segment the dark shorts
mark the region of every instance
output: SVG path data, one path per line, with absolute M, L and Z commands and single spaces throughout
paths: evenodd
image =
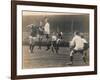
M 79 53 L 77 52 L 82 53 L 83 53 L 84 49 L 80 50 L 77 50 L 73 49 L 74 54 L 75 53 Z
M 88 43 L 84 43 L 84 50 L 87 50 L 89 48 L 89 44 Z
M 55 48 L 57 44 L 56 45 L 56 41 L 52 41 L 52 44 Z
M 48 39 L 49 38 L 49 34 L 44 34 L 46 35 L 46 39 Z

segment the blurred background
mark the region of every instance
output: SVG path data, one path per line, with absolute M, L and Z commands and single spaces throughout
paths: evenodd
M 30 33 L 30 29 L 32 28 L 26 27 L 31 24 L 39 25 L 39 23 L 42 19 L 43 21 L 44 16 L 47 16 L 48 17 L 48 21 L 50 25 L 50 32 L 63 32 L 64 40 L 66 41 L 70 41 L 72 39 L 73 35 L 74 32 L 77 31 L 84 33 L 84 35 L 87 41 L 89 41 L 89 14 L 73 13 L 60 13 L 44 12 L 37 12 L 27 11 L 23 11 L 22 16 L 22 20 L 23 36 L 23 43 L 28 43 L 28 37 Z

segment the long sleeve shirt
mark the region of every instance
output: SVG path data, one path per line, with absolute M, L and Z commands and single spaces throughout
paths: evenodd
M 74 36 L 71 42 L 71 46 L 75 46 L 74 49 L 76 50 L 80 50 L 84 48 L 84 42 L 81 37 L 76 35 L 77 36 Z
M 46 34 L 50 34 L 50 24 L 48 23 L 46 23 L 44 27 L 44 30 Z

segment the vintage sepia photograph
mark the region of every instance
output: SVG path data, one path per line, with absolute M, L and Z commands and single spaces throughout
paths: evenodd
M 97 74 L 97 6 L 89 5 L 68 4 L 54 3 L 37 2 L 23 1 L 12 1 L 12 11 L 11 24 L 12 22 L 11 29 L 11 76 L 13 80 L 16 79 L 22 79 L 37 78 L 54 77 L 65 76 L 86 75 L 93 74 Z
M 22 49 L 23 54 L 22 58 L 23 64 L 23 69 L 37 68 L 41 68 L 58 67 L 77 66 L 88 66 L 89 64 L 89 14 L 83 13 L 70 13 L 68 12 L 64 13 L 46 12 L 42 12 L 26 11 L 23 10 L 22 13 L 22 45 L 23 51 Z

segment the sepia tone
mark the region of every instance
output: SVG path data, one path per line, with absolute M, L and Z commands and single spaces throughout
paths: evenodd
M 64 39 L 66 42 L 70 42 L 71 41 L 73 37 L 73 33 L 76 31 L 78 31 L 84 33 L 84 36 L 88 43 L 89 43 L 89 14 L 73 13 L 60 13 L 44 12 L 37 12 L 27 11 L 23 11 L 22 14 L 22 37 L 23 35 L 22 39 L 23 55 L 22 53 L 23 57 L 22 59 L 23 63 L 22 61 L 23 65 L 22 63 L 24 69 L 35 68 L 43 68 L 54 67 L 58 67 L 75 66 L 84 66 L 89 65 L 89 50 L 85 51 L 87 52 L 87 61 L 85 64 L 82 59 L 82 55 L 78 53 L 74 54 L 74 58 L 73 65 L 71 65 L 65 64 L 69 62 L 69 60 L 70 56 L 69 58 L 70 51 L 69 47 L 64 46 L 59 48 L 59 53 L 52 53 L 51 49 L 47 51 L 45 51 L 46 47 L 44 46 L 43 45 L 41 50 L 38 49 L 38 46 L 35 46 L 34 51 L 34 53 L 29 53 L 29 42 L 30 28 L 28 27 L 27 26 L 31 24 L 39 25 L 39 21 L 43 19 L 43 17 L 47 16 L 48 18 L 49 24 L 50 22 L 50 33 L 55 32 L 63 32 L 64 36 L 63 34 Z M 45 37 L 43 40 L 45 41 Z

